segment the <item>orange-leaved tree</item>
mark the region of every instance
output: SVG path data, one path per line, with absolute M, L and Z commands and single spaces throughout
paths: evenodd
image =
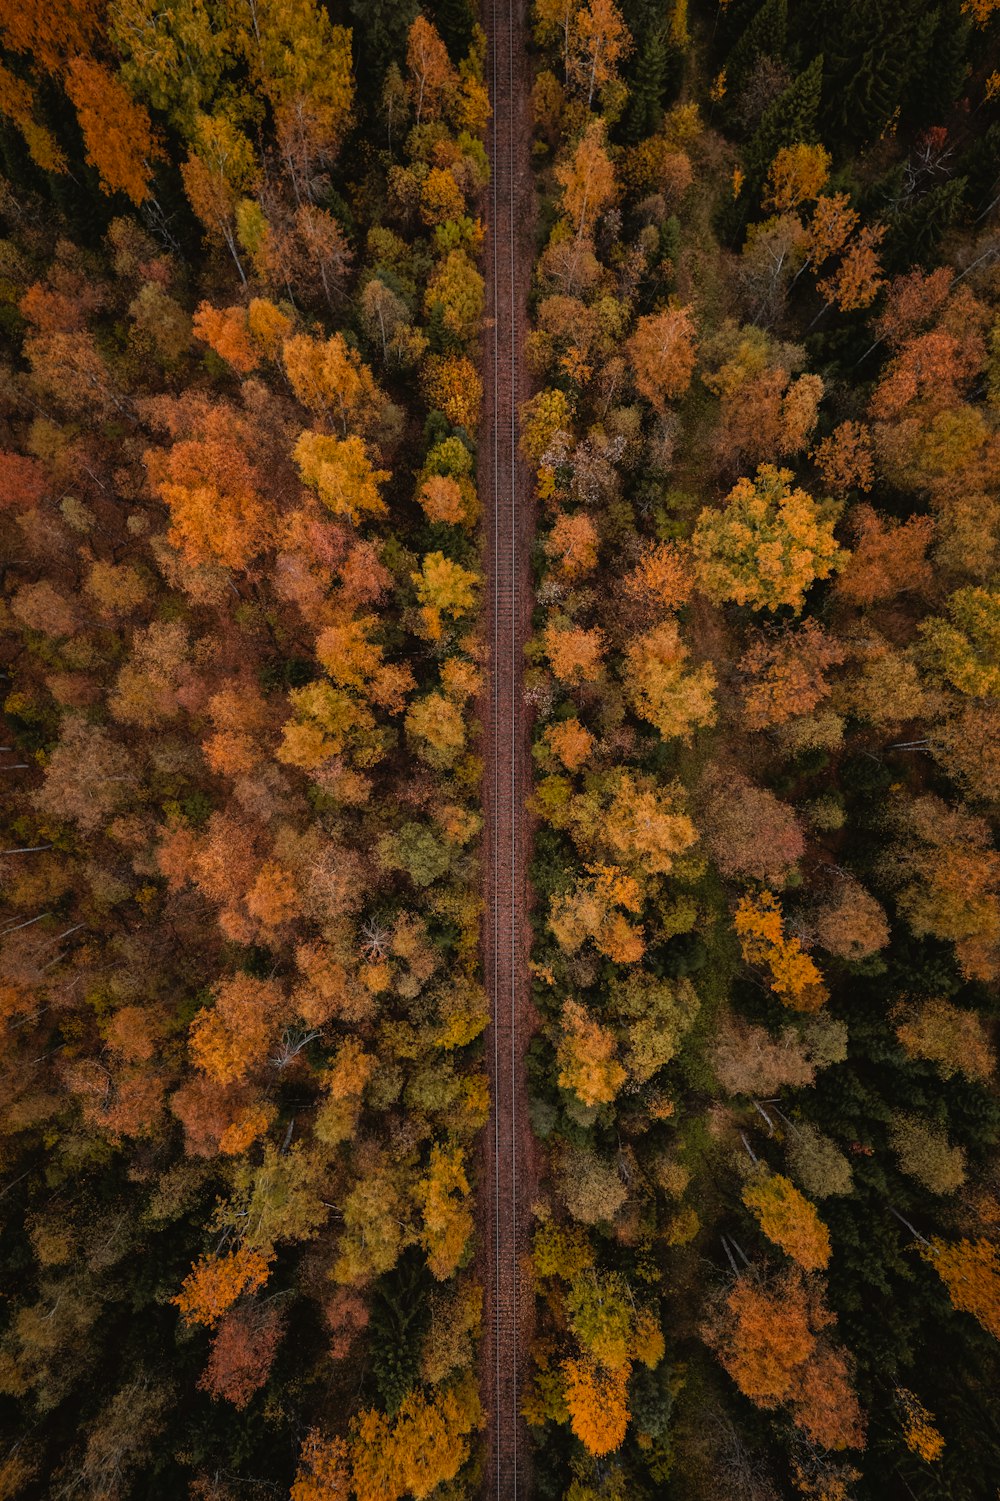
M 641 928 L 629 921 L 624 913 L 634 914 L 640 912 L 642 901 L 639 883 L 616 866 L 587 866 L 586 875 L 579 877 L 572 891 L 554 897 L 551 903 L 548 925 L 560 946 L 568 953 L 575 953 L 589 939 L 598 950 L 616 963 L 629 964 L 638 962 L 646 948 Z
M 793 1010 L 809 1012 L 818 1010 L 826 1001 L 828 994 L 817 966 L 803 950 L 799 938 L 785 936 L 780 903 L 770 891 L 764 890 L 758 894 L 743 897 L 738 904 L 734 924 L 746 962 L 767 968 L 772 989 Z
M 549 620 L 543 633 L 542 644 L 555 676 L 563 682 L 572 684 L 597 680 L 603 666 L 604 635 L 599 628 L 588 629 L 565 620 L 557 616 Z
M 263 1062 L 283 1003 L 283 993 L 279 984 L 272 980 L 262 980 L 243 974 L 219 982 L 214 989 L 214 1006 L 200 1009 L 191 1023 L 190 1038 L 191 1053 L 197 1065 L 222 1085 L 242 1080 L 250 1070 Z
M 65 77 L 66 92 L 75 106 L 84 142 L 87 160 L 98 172 L 103 190 L 108 193 L 124 192 L 136 206 L 141 205 L 149 195 L 154 160 L 163 154 L 153 130 L 147 109 L 135 101 L 110 69 L 92 57 L 76 56 L 70 60 Z
M 253 1396 L 265 1383 L 284 1331 L 284 1316 L 274 1303 L 262 1303 L 253 1303 L 230 1309 L 224 1316 L 214 1336 L 208 1363 L 198 1385 L 214 1398 L 228 1400 L 240 1411 L 245 1408 Z
M 595 94 L 617 78 L 617 65 L 633 50 L 633 41 L 614 0 L 588 0 L 576 10 L 571 22 L 568 55 L 568 79 L 586 96 L 588 108 L 592 106 Z
M 599 216 L 612 201 L 617 190 L 614 170 L 605 143 L 606 129 L 603 119 L 594 119 L 588 125 L 576 145 L 572 155 L 556 169 L 556 177 L 562 189 L 562 208 L 578 238 L 588 234 Z
M 614 1099 L 627 1074 L 615 1056 L 615 1038 L 613 1032 L 599 1023 L 579 1002 L 568 999 L 563 1004 L 557 1053 L 558 1081 L 561 1087 L 574 1093 L 584 1105 L 589 1107 L 608 1103 Z
M 741 1274 L 716 1300 L 700 1333 L 743 1393 L 765 1411 L 787 1406 L 795 1422 L 814 1441 L 831 1450 L 864 1447 L 865 1421 L 851 1385 L 847 1360 L 824 1332 L 836 1320 L 825 1306 L 820 1285 L 795 1266 L 768 1280 L 753 1272 Z
M 963 1239 L 949 1243 L 935 1236 L 928 1246 L 922 1247 L 922 1255 L 934 1268 L 944 1283 L 955 1308 L 971 1313 L 985 1330 L 1000 1340 L 1000 1251 L 994 1243 L 982 1236 L 975 1240 Z
M 695 325 L 690 307 L 671 306 L 658 313 L 640 317 L 626 347 L 631 364 L 637 390 L 659 413 L 666 411 L 666 402 L 683 396 L 689 387 L 696 360 Z
M 239 1298 L 258 1289 L 266 1282 L 274 1255 L 246 1247 L 241 1247 L 224 1255 L 201 1258 L 184 1281 L 180 1293 L 172 1300 L 180 1310 L 186 1324 L 198 1323 L 213 1327 Z
M 616 1370 L 604 1368 L 585 1358 L 570 1358 L 563 1362 L 562 1369 L 565 1385 L 564 1393 L 572 1431 L 591 1454 L 600 1457 L 618 1449 L 624 1441 L 628 1420 L 627 1391 L 628 1368 Z
M 749 680 L 744 691 L 744 711 L 747 727 L 753 730 L 772 728 L 795 716 L 810 713 L 831 691 L 825 675 L 829 669 L 844 662 L 848 653 L 844 645 L 827 634 L 815 620 L 809 619 L 800 628 L 769 635 L 759 633 L 754 636 L 739 663 L 739 670 Z

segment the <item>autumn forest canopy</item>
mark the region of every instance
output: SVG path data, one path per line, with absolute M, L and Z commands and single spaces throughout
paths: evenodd
M 491 100 L 487 24 L 472 0 L 44 0 L 0 0 L 0 1501 L 474 1501 L 487 1482 L 493 1393 L 482 1360 L 489 1222 L 481 1140 L 490 1117 L 485 703 L 490 676 L 486 371 Z M 532 1302 L 519 1398 L 532 1495 L 547 1501 L 986 1501 L 1000 1492 L 1000 989 L 1000 0 L 530 0 L 518 84 L 532 122 L 518 166 L 536 206 L 520 351 L 532 385 L 518 413 L 533 609 L 520 693 L 532 775 L 518 814 L 530 831 L 532 1033 L 525 1056 L 533 1147 L 521 1296 Z

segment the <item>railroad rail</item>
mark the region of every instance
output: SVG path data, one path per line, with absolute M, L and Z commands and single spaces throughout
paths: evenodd
M 519 1408 L 521 1367 L 531 1315 L 519 1299 L 522 1256 L 528 1227 L 522 1205 L 527 1114 L 523 1026 L 518 1024 L 527 1000 L 526 858 L 523 808 L 527 757 L 522 675 L 524 643 L 530 617 L 528 512 L 524 468 L 518 456 L 518 405 L 521 397 L 519 347 L 526 297 L 523 272 L 528 159 L 518 160 L 519 120 L 523 123 L 523 0 L 485 0 L 493 113 L 490 134 L 492 186 L 486 257 L 487 309 L 484 486 L 488 615 L 491 638 L 491 682 L 486 708 L 486 978 L 492 1016 L 487 1048 L 491 1078 L 491 1122 L 487 1133 L 485 1190 L 492 1196 L 483 1357 L 488 1423 L 485 1497 L 508 1501 L 528 1495 L 529 1468 Z

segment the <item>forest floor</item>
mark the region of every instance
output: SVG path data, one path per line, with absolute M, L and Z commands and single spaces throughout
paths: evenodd
M 523 0 L 485 0 L 483 14 L 490 49 L 487 67 L 494 112 L 490 136 L 492 179 L 483 269 L 487 284 L 487 314 L 483 353 L 485 394 L 478 476 L 484 511 L 487 628 L 490 641 L 490 674 L 481 707 L 484 759 L 484 969 L 492 1017 L 485 1044 L 491 1079 L 491 1112 L 480 1159 L 478 1260 L 485 1296 L 481 1381 L 488 1426 L 484 1495 L 508 1501 L 531 1494 L 531 1473 L 527 1434 L 519 1410 L 533 1323 L 533 1289 L 527 1259 L 531 1213 L 539 1176 L 539 1153 L 529 1122 L 526 1054 L 537 1020 L 531 1001 L 528 968 L 531 940 L 528 881 L 531 835 L 525 803 L 529 785 L 530 716 L 523 693 L 523 652 L 532 625 L 531 553 L 535 522 L 532 484 L 517 447 L 517 411 L 530 391 L 522 355 L 534 253 L 534 188 L 531 167 L 531 83 Z

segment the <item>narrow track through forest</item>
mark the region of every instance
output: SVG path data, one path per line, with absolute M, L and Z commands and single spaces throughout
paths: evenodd
M 485 433 L 480 478 L 486 514 L 487 617 L 491 640 L 490 687 L 485 706 L 486 919 L 484 933 L 485 963 L 492 1022 L 486 1043 L 491 1077 L 491 1120 L 486 1134 L 482 1232 L 486 1294 L 486 1333 L 483 1345 L 483 1396 L 489 1424 L 485 1494 L 506 1501 L 528 1494 L 527 1444 L 518 1411 L 521 1369 L 531 1323 L 530 1293 L 520 1286 L 532 1173 L 524 1055 L 530 1030 L 527 964 L 530 939 L 527 916 L 527 840 L 524 800 L 528 779 L 527 719 L 522 690 L 523 647 L 530 627 L 530 548 L 533 523 L 526 470 L 518 455 L 517 409 L 525 394 L 520 346 L 524 326 L 532 254 L 531 229 L 530 136 L 523 13 L 519 0 L 491 0 L 483 18 L 488 32 L 493 117 L 490 139 L 492 184 L 485 266 L 487 296 Z

